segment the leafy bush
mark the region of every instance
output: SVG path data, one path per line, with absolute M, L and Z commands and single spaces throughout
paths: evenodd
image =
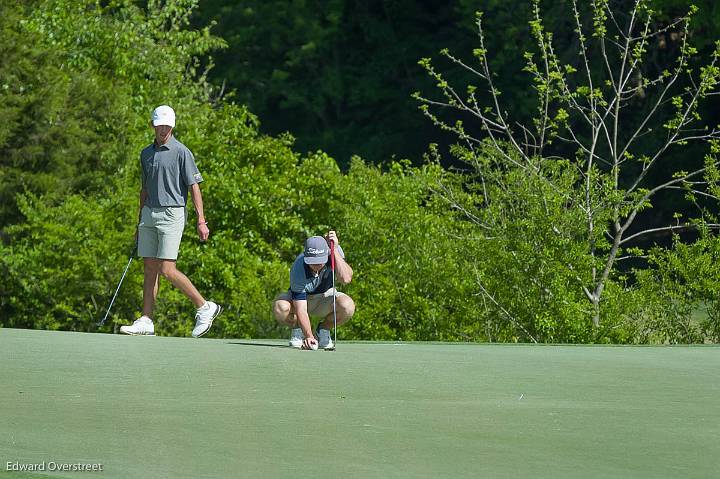
M 702 237 L 692 244 L 683 243 L 677 236 L 671 249 L 654 248 L 648 257 L 651 267 L 637 272 L 638 284 L 644 298 L 644 308 L 633 319 L 639 331 L 637 335 L 637 342 L 685 343 L 720 342 L 720 316 L 718 312 L 719 303 L 717 293 L 720 287 L 720 272 L 716 269 L 720 257 L 720 239 L 705 230 Z
M 403 163 L 389 164 L 387 171 L 366 164 L 355 157 L 348 173 L 341 181 L 339 200 L 331 206 L 335 226 L 341 234 L 340 240 L 355 271 L 355 279 L 345 290 L 355 298 L 358 305 L 356 317 L 342 334 L 360 338 L 408 340 L 483 340 L 481 315 L 471 289 L 467 268 L 467 247 L 455 239 L 463 225 L 453 221 L 443 204 L 432 193 L 431 189 L 442 171 L 436 166 L 413 168 Z

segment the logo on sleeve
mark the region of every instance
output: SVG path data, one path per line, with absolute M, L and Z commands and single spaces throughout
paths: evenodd
M 200 173 L 197 173 L 193 175 L 195 180 L 199 182 L 200 181 L 202 181 L 202 177 Z

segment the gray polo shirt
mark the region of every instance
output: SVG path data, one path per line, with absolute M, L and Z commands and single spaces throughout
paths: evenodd
M 190 150 L 172 135 L 166 144 L 158 147 L 154 142 L 142 150 L 140 157 L 142 172 L 142 187 L 149 193 L 145 205 L 154 208 L 171 206 L 180 207 L 186 207 L 188 190 L 191 185 L 204 181 L 195 163 L 194 157 Z
M 306 300 L 308 294 L 320 294 L 325 292 L 332 288 L 332 279 L 331 262 L 329 257 L 324 268 L 316 275 L 312 270 L 304 261 L 304 254 L 300 253 L 297 257 L 292 266 L 290 272 L 290 291 L 292 300 Z M 342 258 L 345 258 L 344 252 L 338 244 L 337 248 Z

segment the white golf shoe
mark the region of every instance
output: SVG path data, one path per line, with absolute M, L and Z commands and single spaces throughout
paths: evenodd
M 304 340 L 304 335 L 301 328 L 293 328 L 291 334 L 291 336 L 289 341 L 289 345 L 294 348 L 301 348 Z
M 193 337 L 197 338 L 202 336 L 208 332 L 214 320 L 222 311 L 222 307 L 214 302 L 208 301 L 202 307 L 198 308 L 195 318 L 196 320 L 195 326 L 192 332 Z
M 125 334 L 132 335 L 145 335 L 154 336 L 154 325 L 152 321 L 149 317 L 145 316 L 141 316 L 139 319 L 135 320 L 133 324 L 128 326 L 120 326 L 120 332 Z
M 331 337 L 330 330 L 318 328 L 318 349 L 334 349 L 334 344 Z

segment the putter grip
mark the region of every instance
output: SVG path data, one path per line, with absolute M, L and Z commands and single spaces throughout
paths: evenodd
M 334 243 L 331 239 L 330 244 L 330 252 L 331 266 L 331 270 L 334 271 L 335 267 L 334 248 Z

